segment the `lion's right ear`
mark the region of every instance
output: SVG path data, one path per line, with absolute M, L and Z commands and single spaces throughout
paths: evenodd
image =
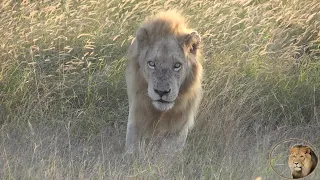
M 294 151 L 294 148 L 292 146 L 290 149 L 290 153 L 291 155 Z
M 138 31 L 137 30 L 136 37 L 138 44 L 139 48 L 144 47 L 146 44 L 147 46 L 148 39 L 149 39 L 147 31 L 144 27 L 141 27 Z

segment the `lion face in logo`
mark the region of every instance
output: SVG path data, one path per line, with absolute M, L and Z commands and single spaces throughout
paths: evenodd
M 317 163 L 317 157 L 316 157 L 314 152 L 312 151 L 310 147 L 301 145 L 296 145 L 292 147 L 291 146 L 289 160 L 288 159 L 288 164 L 290 168 L 294 179 L 304 177 L 311 173 L 314 169 Z

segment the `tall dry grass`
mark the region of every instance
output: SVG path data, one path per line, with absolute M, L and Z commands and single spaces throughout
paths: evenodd
M 271 147 L 280 140 L 293 137 L 305 139 L 320 149 L 320 133 L 319 129 L 320 101 L 320 43 L 320 3 L 316 0 L 277 0 L 267 1 L 263 0 L 169 1 L 152 1 L 142 0 L 120 1 L 115 0 L 105 1 L 100 0 L 84 1 L 54 1 L 44 0 L 39 2 L 5 0 L 0 3 L 0 30 L 2 37 L 0 41 L 0 124 L 0 178 L 5 179 L 254 179 L 258 177 L 265 179 L 279 179 L 269 166 L 268 157 Z M 171 162 L 155 160 L 149 155 L 135 159 L 129 159 L 122 154 L 128 110 L 124 78 L 124 73 L 127 48 L 139 26 L 146 17 L 159 11 L 174 8 L 182 11 L 189 21 L 190 26 L 198 30 L 202 36 L 203 42 L 205 76 L 204 87 L 205 93 L 195 127 L 188 139 L 187 146 L 183 153 Z M 310 179 L 320 179 L 318 167 Z

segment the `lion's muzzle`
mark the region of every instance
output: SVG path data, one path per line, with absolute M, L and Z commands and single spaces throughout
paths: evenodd
M 297 171 L 301 171 L 302 169 L 302 165 L 297 162 L 295 162 L 294 165 L 294 170 Z
M 148 94 L 152 101 L 153 106 L 158 110 L 163 111 L 167 111 L 173 108 L 175 101 L 178 95 L 177 91 L 168 83 L 164 82 L 159 82 L 161 83 L 153 83 L 157 85 L 149 85 L 148 92 Z
M 154 89 L 154 90 L 160 97 L 161 98 L 165 95 L 169 94 L 171 91 L 171 89 L 163 91 L 163 90 Z

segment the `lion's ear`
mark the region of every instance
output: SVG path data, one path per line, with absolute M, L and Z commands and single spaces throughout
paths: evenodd
M 290 153 L 291 155 L 294 151 L 294 148 L 292 146 L 290 149 Z
M 148 35 L 147 30 L 143 27 L 142 27 L 137 31 L 136 36 L 136 38 L 138 42 L 138 46 L 141 47 L 145 46 L 147 43 L 149 38 Z
M 310 147 L 306 147 L 306 154 L 311 154 L 311 148 Z
M 199 32 L 194 31 L 191 33 L 186 35 L 181 39 L 183 39 L 184 47 L 188 49 L 187 50 L 191 53 L 195 55 L 197 52 L 198 51 L 201 40 L 201 38 L 199 34 L 197 33 Z

